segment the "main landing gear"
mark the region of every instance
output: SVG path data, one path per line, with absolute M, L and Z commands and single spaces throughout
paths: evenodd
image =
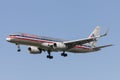
M 46 51 L 48 52 L 47 58 L 49 59 L 53 59 L 53 56 L 51 56 L 51 51 L 50 50 Z M 61 56 L 65 57 L 69 56 L 64 52 L 62 54 L 61 52 Z
M 51 56 L 51 51 L 50 50 L 46 51 L 48 52 L 47 58 L 49 59 L 53 59 L 53 56 Z M 66 57 L 68 56 L 65 52 L 64 50 L 62 54 L 61 52 L 61 56 Z
M 65 57 L 69 56 L 64 52 L 60 54 L 62 55 L 61 56 Z
M 51 51 L 50 50 L 46 51 L 48 52 L 47 58 L 52 59 L 53 59 L 53 56 L 51 56 Z

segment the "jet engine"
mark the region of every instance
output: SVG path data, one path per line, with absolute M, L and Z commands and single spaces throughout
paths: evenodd
M 28 51 L 32 54 L 39 54 L 43 51 L 39 48 L 34 46 L 30 46 L 29 48 L 28 46 Z
M 57 42 L 53 44 L 53 47 L 56 49 L 66 49 L 66 45 L 65 44 L 60 42 Z
M 56 42 L 54 43 L 43 43 L 42 46 L 46 48 L 54 49 L 57 50 L 61 50 L 66 49 L 66 45 L 64 43 L 60 42 Z

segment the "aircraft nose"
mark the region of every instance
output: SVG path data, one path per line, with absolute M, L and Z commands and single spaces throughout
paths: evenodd
M 11 38 L 7 37 L 6 39 L 8 42 L 11 41 Z

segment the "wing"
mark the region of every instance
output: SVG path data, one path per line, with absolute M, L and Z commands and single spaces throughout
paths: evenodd
M 100 38 L 100 37 L 103 37 L 106 36 L 108 32 L 108 29 L 107 32 L 102 35 L 98 35 L 98 36 L 92 38 L 85 38 L 86 39 L 72 40 L 72 41 L 65 41 L 65 42 L 63 42 L 64 44 L 67 45 L 68 48 L 73 48 L 75 45 L 83 45 L 83 44 L 92 42 L 92 41 L 96 41 L 96 39 Z M 102 48 L 107 46 L 101 46 Z M 107 45 L 108 46 L 108 45 Z
M 75 46 L 76 45 L 83 45 L 83 44 L 91 42 L 96 40 L 96 38 L 87 38 L 85 39 L 76 40 L 68 41 L 63 42 L 64 44 L 68 46 L 68 48 L 71 48 Z

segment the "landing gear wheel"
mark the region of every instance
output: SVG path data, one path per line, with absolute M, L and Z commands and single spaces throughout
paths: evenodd
M 61 53 L 61 56 L 66 57 L 67 57 L 67 54 L 65 53 Z
M 53 56 L 47 55 L 47 58 L 52 59 L 53 59 Z
M 20 52 L 22 50 L 18 49 L 17 52 Z
M 20 52 L 21 51 L 20 46 L 19 44 L 16 44 L 18 49 L 17 52 Z

